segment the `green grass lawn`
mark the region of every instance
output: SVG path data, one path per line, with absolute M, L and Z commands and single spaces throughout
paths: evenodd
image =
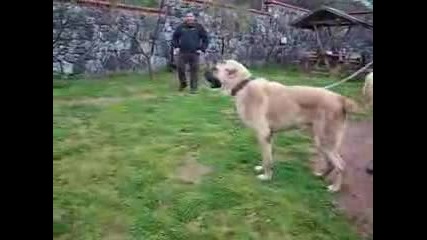
M 159 73 L 153 82 L 140 75 L 116 76 L 107 79 L 54 81 L 53 90 L 54 102 L 53 109 L 54 115 L 53 132 L 54 144 L 53 163 L 54 167 L 53 182 L 53 239 L 111 239 L 169 239 L 173 240 L 186 239 L 228 239 L 332 240 L 359 239 L 341 213 L 334 209 L 332 202 L 333 198 L 325 189 L 326 183 L 312 176 L 308 166 L 312 146 L 309 138 L 296 130 L 279 135 L 275 141 L 274 154 L 276 163 L 274 179 L 270 182 L 257 181 L 253 168 L 261 158 L 254 136 L 250 130 L 243 127 L 235 114 L 232 99 L 215 91 L 203 88 L 195 95 L 173 91 L 170 85 L 173 74 Z M 287 72 L 274 69 L 266 69 L 255 73 L 288 84 L 299 84 L 323 86 L 334 81 L 326 78 L 311 78 L 292 72 Z M 177 178 L 177 171 L 189 158 L 211 168 L 211 172 L 202 177 L 200 182 L 195 184 L 184 183 Z M 333 89 L 348 96 L 359 97 L 362 82 L 350 82 Z

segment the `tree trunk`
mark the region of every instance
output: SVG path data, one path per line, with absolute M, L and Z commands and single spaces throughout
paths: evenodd
M 152 66 L 151 59 L 148 55 L 148 58 L 146 55 L 145 59 L 146 58 L 147 67 L 150 80 L 154 80 L 154 76 Z
M 276 49 L 277 43 L 275 40 L 267 53 L 265 60 L 266 63 L 269 63 L 270 61 L 271 56 L 275 49 Z

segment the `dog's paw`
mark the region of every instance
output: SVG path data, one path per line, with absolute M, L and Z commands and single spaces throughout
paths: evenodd
M 338 192 L 340 189 L 338 186 L 331 184 L 333 185 L 329 185 L 327 188 L 329 192 L 334 193 Z
M 256 166 L 255 165 L 254 170 L 257 172 L 261 172 L 263 169 L 264 168 L 260 165 Z
M 257 176 L 258 179 L 262 181 L 266 181 L 271 180 L 271 176 L 269 176 L 265 174 L 261 174 Z

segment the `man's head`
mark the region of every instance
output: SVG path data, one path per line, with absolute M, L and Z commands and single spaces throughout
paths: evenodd
M 251 74 L 247 68 L 242 64 L 234 60 L 226 60 L 216 64 L 211 70 L 206 72 L 205 75 L 206 80 L 211 83 L 211 88 L 219 88 L 221 87 L 227 90 L 231 90 L 236 85 L 240 82 L 251 77 Z
M 193 24 L 195 21 L 195 17 L 193 13 L 187 13 L 184 17 L 184 23 L 189 24 Z

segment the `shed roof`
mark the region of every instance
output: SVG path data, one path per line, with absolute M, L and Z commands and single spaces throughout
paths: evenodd
M 355 17 L 348 14 L 340 10 L 329 7 L 322 7 L 305 15 L 290 24 L 290 25 L 298 28 L 309 29 L 314 30 L 314 26 L 319 27 L 328 27 L 349 26 L 354 26 L 359 25 L 372 30 L 373 29 L 373 25 L 367 22 Z

